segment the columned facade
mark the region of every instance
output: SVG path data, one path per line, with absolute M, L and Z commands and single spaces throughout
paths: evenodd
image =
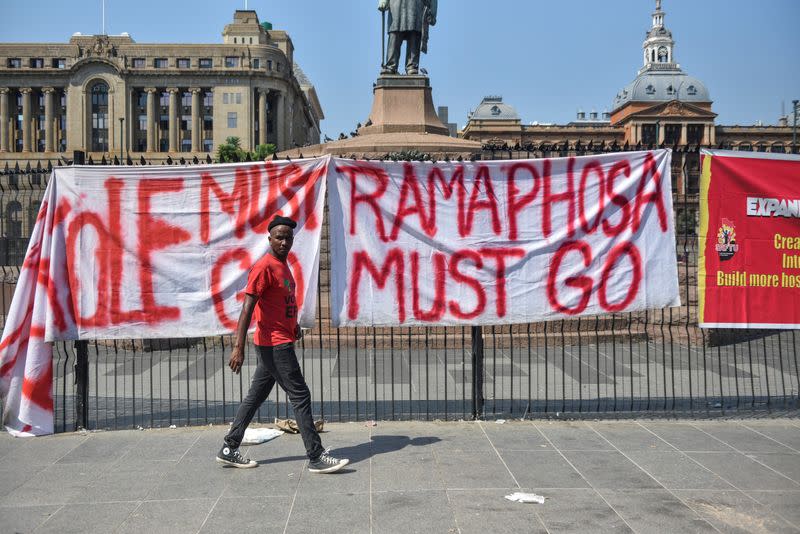
M 71 160 L 73 150 L 85 151 L 96 160 L 127 154 L 135 158 L 140 154 L 156 162 L 167 157 L 207 157 L 230 137 L 239 137 L 242 148 L 251 152 L 259 144 L 272 143 L 281 151 L 295 143 L 302 145 L 319 143 L 320 121 L 324 117 L 314 87 L 294 62 L 292 41 L 284 31 L 262 28 L 254 11 L 236 11 L 233 22 L 224 27 L 222 44 L 198 45 L 137 44 L 128 35 L 74 35 L 68 44 L 0 44 L 0 161 L 51 159 L 61 153 Z
M 10 149 L 9 135 L 10 131 L 9 100 L 9 89 L 4 87 L 0 87 L 0 152 L 8 152 Z

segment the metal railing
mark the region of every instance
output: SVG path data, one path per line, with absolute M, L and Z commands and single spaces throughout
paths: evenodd
M 705 330 L 697 328 L 697 297 L 696 276 L 698 245 L 695 233 L 697 200 L 692 183 L 700 169 L 688 168 L 684 154 L 697 154 L 697 146 L 677 149 L 673 172 L 679 171 L 682 194 L 673 194 L 678 234 L 676 239 L 681 307 L 526 324 L 482 327 L 331 328 L 328 305 L 330 272 L 328 229 L 323 227 L 317 323 L 297 345 L 297 355 L 312 392 L 314 414 L 329 421 L 561 417 L 622 417 L 634 414 L 710 416 L 796 409 L 798 401 L 798 338 L 794 331 L 736 330 Z M 152 340 L 105 340 L 55 343 L 53 360 L 56 431 L 70 431 L 78 427 L 116 429 L 230 422 L 249 385 L 257 361 L 252 345 L 248 345 L 242 374 L 234 376 L 227 367 L 232 336 L 207 338 Z M 6 233 L 6 202 L 26 195 L 35 216 L 48 173 L 14 169 L 0 173 L 0 204 Z M 564 145 L 519 148 L 485 147 L 481 159 L 512 159 L 580 155 L 639 148 L 633 147 Z M 269 422 L 275 417 L 293 417 L 287 396 L 277 388 L 257 413 L 256 421 Z M 22 257 L 0 250 L 3 261 L 3 319 L 8 308 Z M 7 184 L 15 173 L 17 190 Z

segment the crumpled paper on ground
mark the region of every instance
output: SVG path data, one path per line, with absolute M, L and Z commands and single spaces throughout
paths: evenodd
M 532 493 L 515 492 L 509 495 L 506 495 L 505 498 L 512 501 L 524 503 L 533 503 L 544 504 L 545 500 L 545 497 Z
M 243 440 L 241 444 L 244 445 L 253 445 L 260 444 L 273 439 L 283 434 L 281 431 L 269 428 L 247 428 L 245 431 Z
M 277 428 L 285 432 L 295 434 L 299 433 L 299 427 L 294 419 L 280 419 L 276 418 L 274 423 Z M 313 423 L 317 432 L 322 432 L 324 427 L 324 420 L 318 420 Z

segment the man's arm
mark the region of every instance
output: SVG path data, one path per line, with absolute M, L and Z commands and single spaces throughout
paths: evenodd
M 438 6 L 437 4 L 437 0 L 429 0 L 429 23 L 432 27 L 436 25 L 437 17 L 437 10 Z
M 229 362 L 229 367 L 237 374 L 240 372 L 244 359 L 243 353 L 246 342 L 247 331 L 251 322 L 253 312 L 257 301 L 255 296 L 249 294 L 245 294 L 245 300 L 238 320 L 233 347 Z

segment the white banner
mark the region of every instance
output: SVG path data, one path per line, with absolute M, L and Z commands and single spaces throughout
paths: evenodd
M 278 213 L 299 222 L 289 260 L 296 282 L 300 325 L 312 327 L 316 308 L 319 252 L 328 159 L 204 166 L 128 167 L 73 167 L 55 170 L 47 187 L 0 342 L 0 392 L 3 402 L 3 423 L 14 435 L 52 434 L 52 340 L 134 338 L 201 337 L 231 332 L 236 326 L 250 266 L 269 251 L 267 224 Z
M 334 326 L 356 325 L 508 324 L 679 305 L 670 169 L 671 151 L 662 150 L 566 158 L 465 163 L 449 162 L 361 162 L 333 159 L 329 173 L 331 249 L 331 315 Z

